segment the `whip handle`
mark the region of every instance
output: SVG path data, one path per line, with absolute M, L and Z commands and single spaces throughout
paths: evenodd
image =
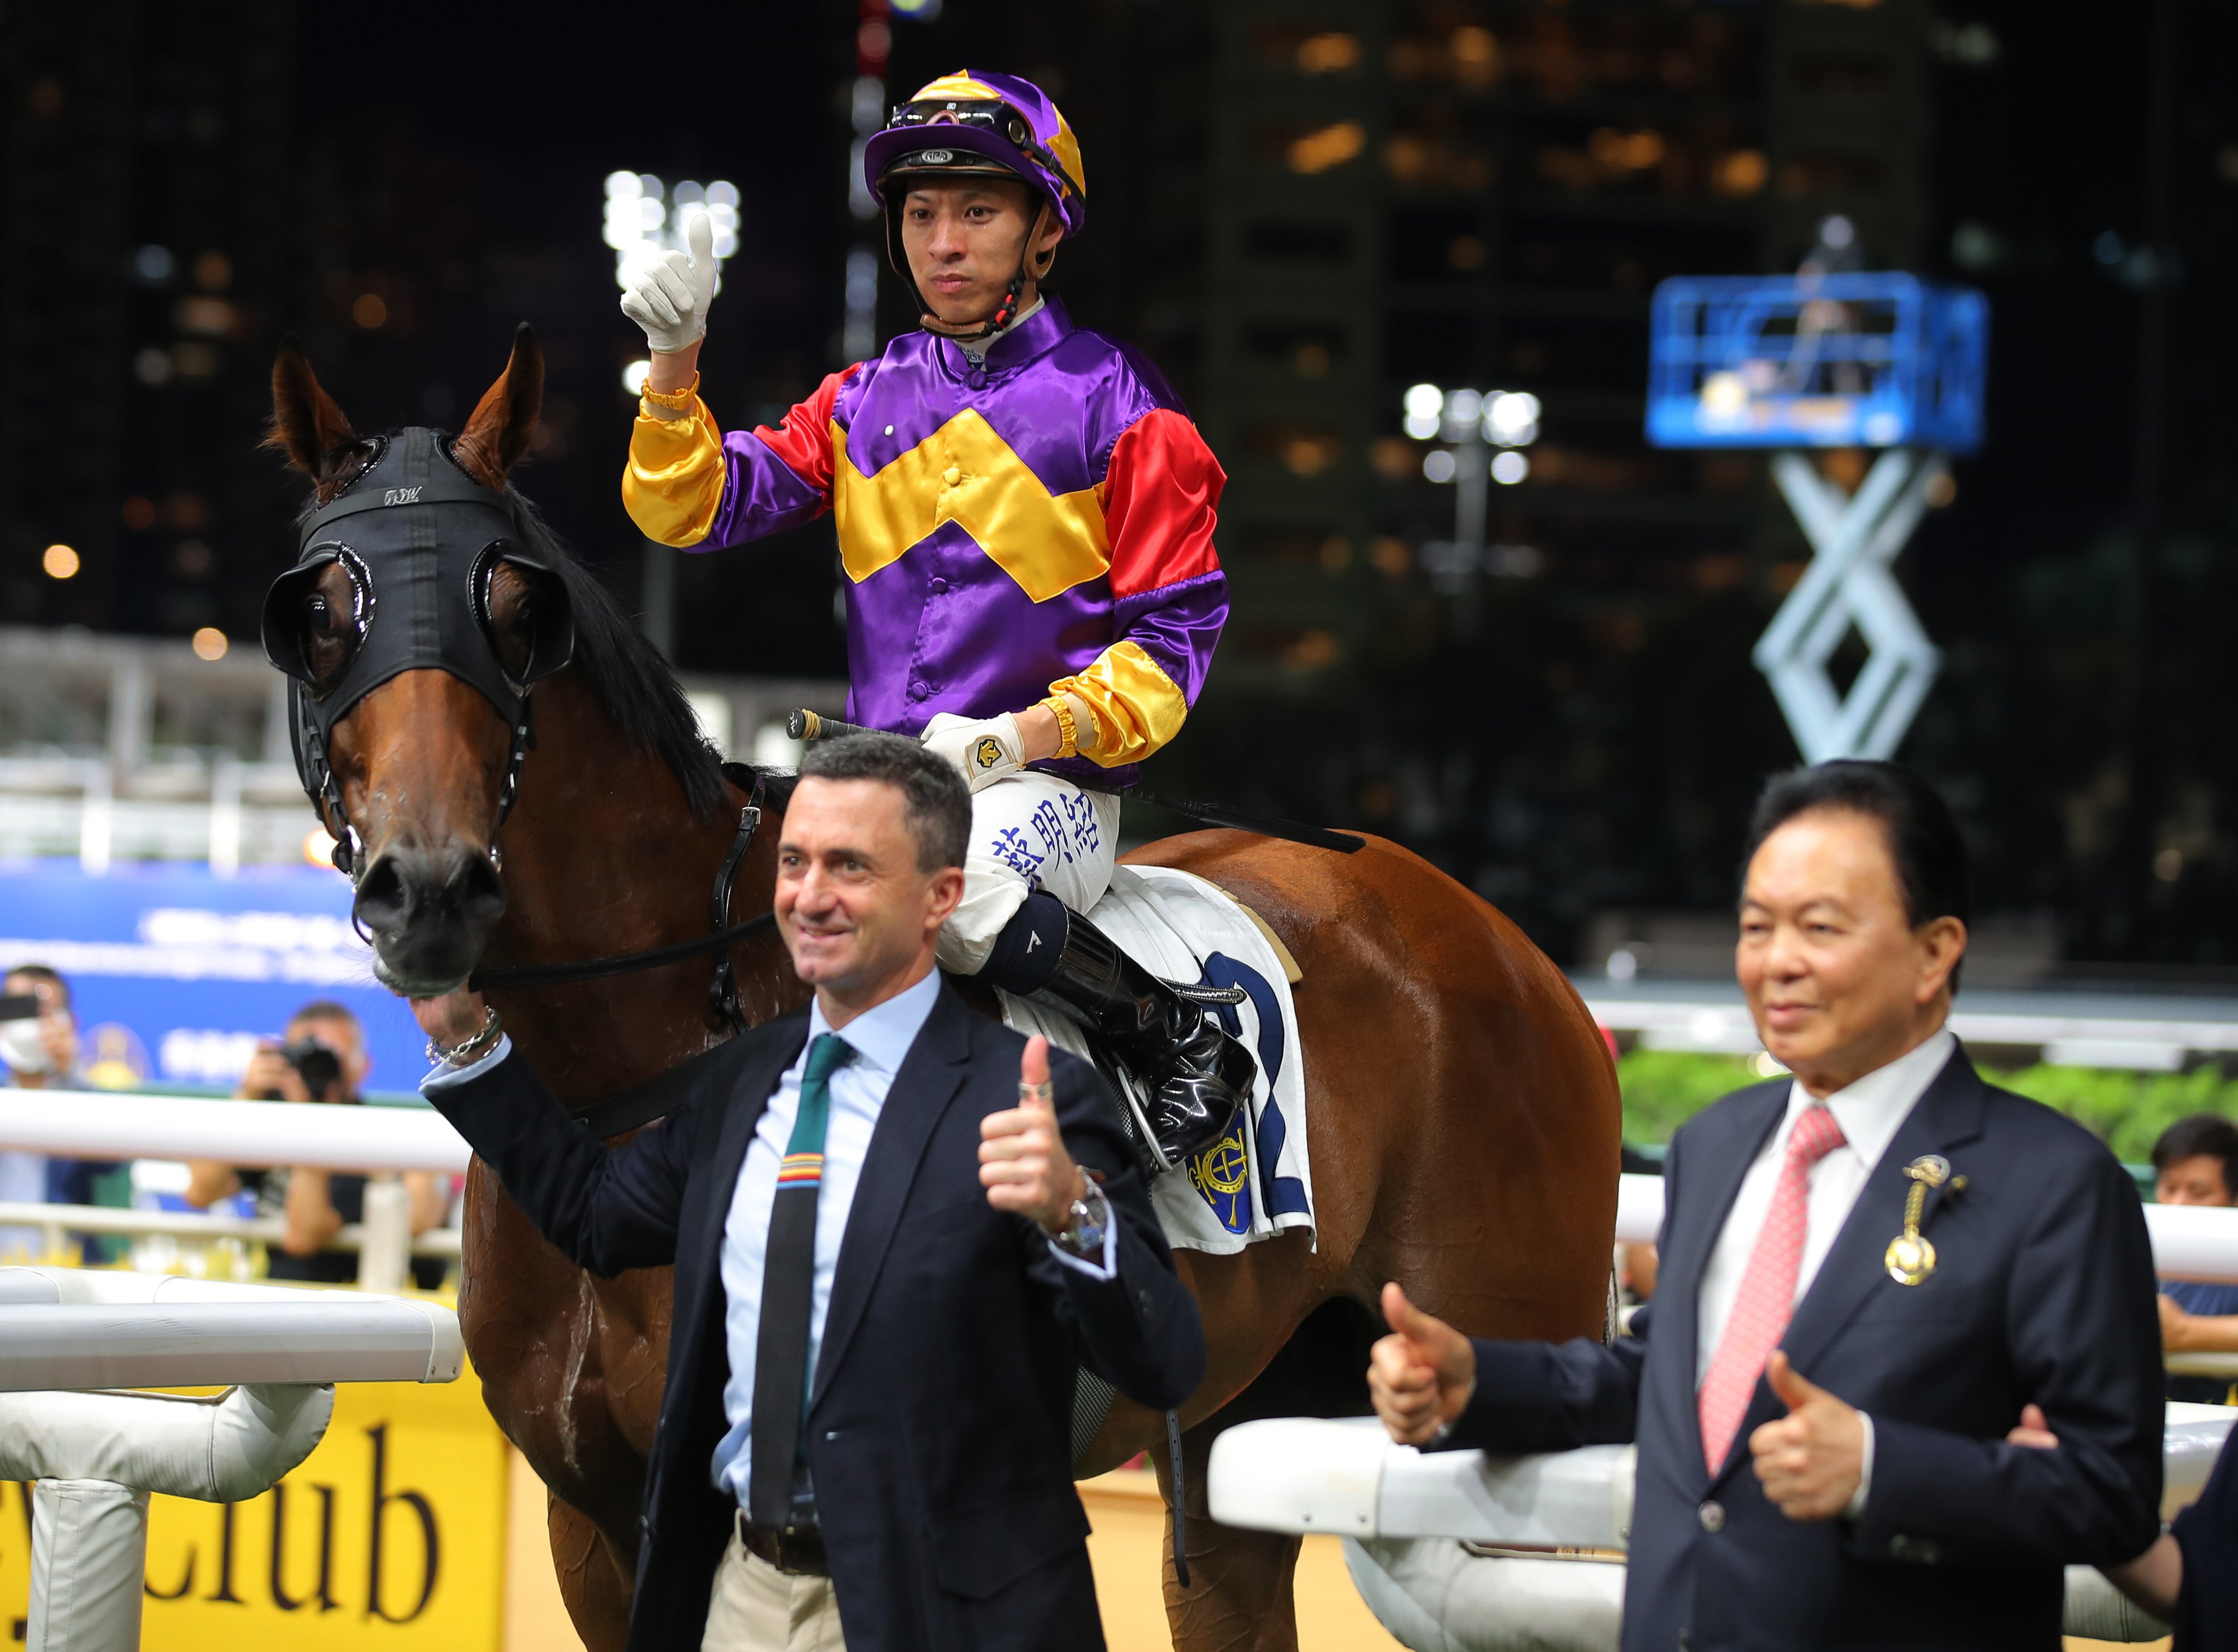
M 812 710 L 803 708 L 789 711 L 786 722 L 786 733 L 792 740 L 806 742 L 857 735 L 871 731 L 862 727 L 834 718 L 825 717 Z

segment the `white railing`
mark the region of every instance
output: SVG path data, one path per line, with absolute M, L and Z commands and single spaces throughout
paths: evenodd
M 59 1100 L 43 1092 L 0 1091 L 0 1149 L 95 1159 L 208 1160 L 246 1168 L 299 1166 L 369 1173 L 362 1222 L 344 1227 L 333 1247 L 357 1249 L 360 1256 L 359 1284 L 367 1290 L 394 1292 L 405 1287 L 412 1254 L 455 1256 L 459 1241 L 454 1229 L 414 1237 L 409 1231 L 408 1195 L 392 1176 L 408 1170 L 462 1174 L 472 1158 L 468 1146 L 433 1109 L 369 1106 L 337 1107 L 76 1091 Z M 62 1233 L 71 1231 L 277 1242 L 286 1231 L 281 1219 L 10 1204 L 0 1207 L 0 1225 L 37 1228 L 48 1238 L 50 1254 L 62 1252 Z
M 1524 1646 L 1573 1652 L 1614 1652 L 1621 1618 L 1624 1566 L 1634 1517 L 1635 1447 L 1602 1444 L 1561 1452 L 1502 1457 L 1467 1450 L 1425 1454 L 1390 1442 L 1375 1419 L 1269 1418 L 1238 1424 L 1213 1441 L 1207 1480 L 1212 1517 L 1228 1526 L 1280 1532 L 1333 1534 L 1347 1538 L 1347 1565 L 1373 1612 L 1408 1645 Z M 2224 1407 L 2166 1405 L 2162 1517 L 2197 1498 L 2238 1414 Z M 2068 1633 L 2128 1640 L 2159 1639 L 2168 1628 L 2125 1608 L 2095 1570 L 2070 1566 L 2067 1581 Z
M 21 1630 L 30 1652 L 133 1652 L 140 1642 L 149 1494 L 155 1492 L 229 1503 L 260 1495 L 309 1455 L 328 1424 L 336 1381 L 455 1381 L 464 1365 L 456 1314 L 430 1303 L 116 1272 L 0 1267 L 0 1477 L 34 1481 L 30 1609 Z M 73 1390 L 238 1384 L 214 1400 Z
M 245 1167 L 304 1166 L 343 1171 L 464 1173 L 472 1149 L 440 1114 L 424 1107 L 368 1106 L 337 1107 L 81 1091 L 60 1098 L 38 1091 L 0 1091 L 0 1149 L 109 1160 L 129 1159 L 208 1160 Z
M 70 1233 L 87 1233 L 144 1238 L 159 1236 L 186 1242 L 179 1264 L 195 1271 L 209 1268 L 209 1241 L 257 1242 L 276 1251 L 285 1241 L 288 1226 L 285 1217 L 243 1217 L 229 1213 L 0 1201 L 0 1228 L 30 1228 L 40 1232 L 44 1256 L 52 1259 L 70 1255 Z M 458 1227 L 440 1227 L 413 1234 L 408 1227 L 408 1197 L 400 1185 L 375 1181 L 366 1187 L 366 1221 L 343 1225 L 321 1249 L 359 1255 L 358 1285 L 371 1292 L 401 1290 L 409 1279 L 409 1259 L 414 1257 L 459 1258 L 463 1237 Z M 162 1268 L 169 1258 L 135 1248 L 135 1266 Z

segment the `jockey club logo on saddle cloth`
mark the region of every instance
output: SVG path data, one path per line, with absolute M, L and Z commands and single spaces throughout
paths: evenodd
M 1252 1143 L 1246 1135 L 1255 1138 L 1259 1157 L 1270 1169 L 1259 1194 L 1269 1214 L 1307 1210 L 1307 1195 L 1298 1179 L 1276 1174 L 1288 1130 L 1279 1105 L 1268 1105 L 1261 1111 L 1255 1127 L 1240 1114 L 1227 1133 L 1188 1161 L 1189 1180 L 1225 1230 L 1241 1236 L 1252 1228 Z M 1273 991 L 1263 974 L 1215 951 L 1207 956 L 1198 985 L 1242 988 L 1257 1014 L 1255 1052 L 1270 1094 L 1281 1078 L 1285 1054 L 1282 1018 Z M 1228 1035 L 1244 1039 L 1248 1034 L 1235 1006 L 1210 1005 Z

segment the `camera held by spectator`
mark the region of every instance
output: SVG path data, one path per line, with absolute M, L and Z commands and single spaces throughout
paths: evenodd
M 253 1197 L 258 1215 L 284 1217 L 288 1229 L 270 1259 L 269 1278 L 324 1283 L 347 1283 L 358 1277 L 357 1258 L 324 1248 L 344 1226 L 362 1220 L 366 1176 L 309 1167 L 244 1170 L 214 1161 L 194 1161 L 187 1201 L 202 1208 L 245 1191 Z M 288 1022 L 281 1039 L 263 1043 L 251 1060 L 235 1094 L 238 1099 L 333 1105 L 355 1105 L 371 1064 L 361 1026 L 354 1013 L 340 1002 L 321 1001 L 305 1005 Z M 449 1179 L 414 1171 L 401 1178 L 410 1196 L 410 1222 L 414 1234 L 441 1225 L 450 1200 Z M 415 1258 L 413 1276 L 424 1289 L 440 1285 L 443 1270 L 440 1259 Z

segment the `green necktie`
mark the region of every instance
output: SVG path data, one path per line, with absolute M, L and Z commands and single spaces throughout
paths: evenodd
M 774 1530 L 792 1524 L 792 1489 L 807 1397 L 809 1340 L 813 1297 L 817 1208 L 830 1109 L 829 1081 L 832 1074 L 855 1056 L 853 1048 L 835 1034 L 824 1034 L 811 1044 L 802 1077 L 796 1120 L 779 1169 L 765 1258 L 752 1422 L 748 1514 L 754 1525 Z

